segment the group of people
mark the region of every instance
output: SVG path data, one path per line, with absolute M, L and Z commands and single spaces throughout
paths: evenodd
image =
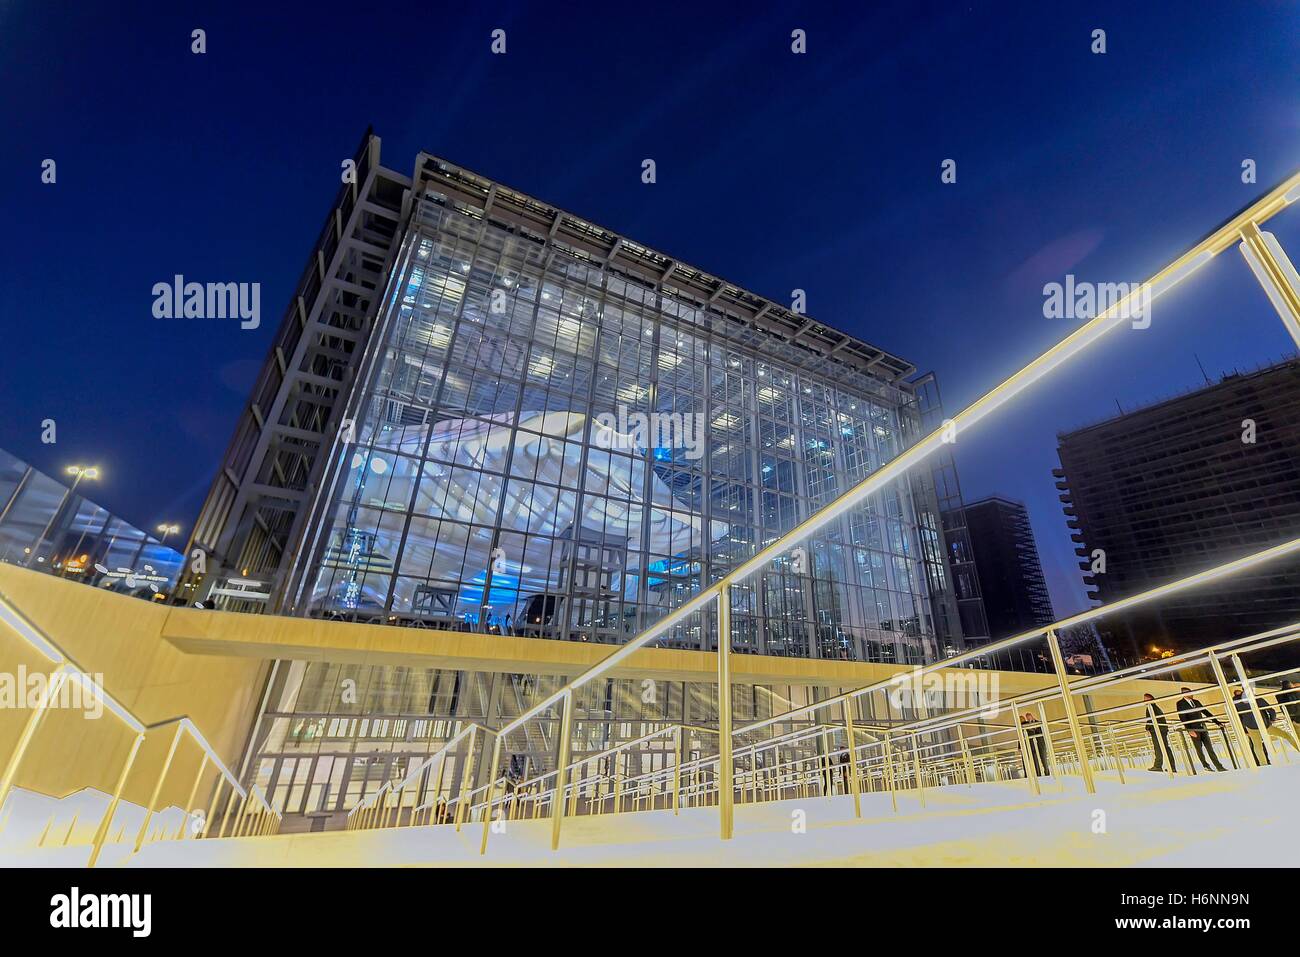
M 1212 714 L 1188 687 L 1182 687 L 1176 706 L 1177 718 L 1191 743 L 1202 766 L 1207 771 L 1224 772 L 1211 738 L 1211 725 L 1215 726 L 1224 737 L 1225 748 L 1233 765 L 1238 766 L 1228 741 L 1224 722 Z M 1269 763 L 1268 750 L 1264 743 L 1263 735 L 1289 745 L 1300 754 L 1300 744 L 1293 732 L 1277 724 L 1279 711 L 1261 699 L 1257 699 L 1254 708 L 1240 687 L 1233 694 L 1233 706 L 1250 740 L 1252 755 L 1257 763 Z M 1144 694 L 1144 702 L 1147 712 L 1147 730 L 1151 737 L 1155 759 L 1151 771 L 1164 771 L 1166 759 L 1172 772 L 1179 770 L 1169 740 L 1170 728 L 1169 721 L 1152 694 Z M 1277 697 L 1278 704 L 1287 711 L 1292 727 L 1300 727 L 1300 690 L 1289 680 L 1285 680 Z
M 1261 698 L 1256 698 L 1254 708 L 1240 687 L 1233 694 L 1233 706 L 1249 739 L 1252 756 L 1257 764 L 1271 763 L 1264 738 L 1287 745 L 1300 753 L 1300 741 L 1293 730 L 1300 727 L 1300 689 L 1291 680 L 1284 680 L 1276 697 L 1277 709 Z M 1238 762 L 1228 742 L 1225 724 L 1194 696 L 1191 688 L 1183 686 L 1176 707 L 1177 721 L 1185 732 L 1203 768 L 1207 771 L 1225 771 L 1211 737 L 1212 728 L 1217 728 L 1224 737 L 1225 748 L 1235 768 Z M 1155 759 L 1150 771 L 1163 772 L 1167 759 L 1170 770 L 1177 772 L 1178 768 L 1170 742 L 1170 720 L 1152 694 L 1143 694 L 1147 715 L 1147 730 L 1151 737 Z M 1049 774 L 1047 746 L 1041 723 L 1032 713 L 1026 712 L 1018 717 L 1038 777 Z M 1291 731 L 1279 723 L 1279 708 L 1285 710 L 1290 720 Z

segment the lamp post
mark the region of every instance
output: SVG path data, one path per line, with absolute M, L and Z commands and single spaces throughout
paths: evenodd
M 74 476 L 72 484 L 65 492 L 58 505 L 53 512 L 41 534 L 34 543 L 27 565 L 31 567 L 38 559 L 40 548 L 51 530 L 56 520 L 75 491 L 82 479 L 96 480 L 99 476 L 99 468 L 94 466 L 86 467 L 78 465 L 71 465 L 64 470 L 68 474 Z
M 179 533 L 181 529 L 178 524 L 161 524 L 157 526 L 156 530 L 160 535 L 160 544 L 165 544 L 166 539 L 169 535 Z

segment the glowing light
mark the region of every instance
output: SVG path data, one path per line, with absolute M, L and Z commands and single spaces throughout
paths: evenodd
M 673 353 L 661 353 L 658 360 L 658 363 L 661 369 L 670 370 L 674 368 L 683 361 L 683 357 Z
M 643 398 L 648 392 L 647 388 L 634 384 L 630 384 L 621 388 L 617 394 L 617 398 L 621 401 L 628 403 L 636 402 Z

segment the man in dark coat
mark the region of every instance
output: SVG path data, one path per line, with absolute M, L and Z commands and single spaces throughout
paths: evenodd
M 1256 764 L 1272 764 L 1263 737 L 1266 733 L 1271 739 L 1285 743 L 1300 752 L 1300 743 L 1285 729 L 1275 724 L 1278 715 L 1276 709 L 1269 705 L 1265 698 L 1257 697 L 1255 703 L 1264 727 L 1260 728 L 1255 716 L 1255 711 L 1240 687 L 1233 692 L 1234 705 L 1250 740 L 1251 751 Z
M 1222 722 L 1215 718 L 1192 693 L 1190 688 L 1184 686 L 1181 690 L 1183 695 L 1176 704 L 1179 718 L 1192 741 L 1204 769 L 1210 772 L 1212 763 L 1214 771 L 1223 771 L 1210 738 L 1207 722 L 1211 722 L 1222 727 Z
M 1148 717 L 1147 730 L 1151 737 L 1156 764 L 1148 770 L 1159 772 L 1164 771 L 1164 759 L 1168 758 L 1170 769 L 1177 774 L 1176 762 L 1169 742 L 1167 721 L 1162 710 L 1156 702 L 1154 696 L 1148 693 L 1143 695 Z
M 1037 776 L 1046 776 L 1048 765 L 1046 747 L 1043 731 L 1041 724 L 1031 713 L 1027 712 L 1021 716 L 1021 723 L 1027 736 L 1027 740 Z

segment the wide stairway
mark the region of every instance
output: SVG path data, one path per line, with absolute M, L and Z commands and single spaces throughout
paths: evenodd
M 1041 798 L 1031 795 L 1023 781 L 928 788 L 924 808 L 912 793 L 900 794 L 896 813 L 887 793 L 863 794 L 861 820 L 854 817 L 851 797 L 814 798 L 737 806 L 734 839 L 719 842 L 717 807 L 579 817 L 566 821 L 563 850 L 552 852 L 548 820 L 508 821 L 492 834 L 486 855 L 479 855 L 483 824 L 428 826 L 149 844 L 131 860 L 132 866 L 200 867 L 223 866 L 828 866 L 1259 866 L 1292 865 L 1300 839 L 1300 816 L 1295 814 L 1294 795 L 1300 780 L 1300 764 L 1283 764 L 1269 768 L 1177 777 L 1129 770 L 1123 783 L 1112 773 L 1097 774 L 1097 793 L 1088 796 L 1078 776 L 1044 780 Z

